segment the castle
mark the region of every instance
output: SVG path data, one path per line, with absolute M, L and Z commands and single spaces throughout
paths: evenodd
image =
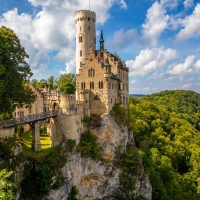
M 51 120 L 51 132 L 60 136 L 63 134 L 68 137 L 77 139 L 83 129 L 81 121 L 84 116 L 89 116 L 93 113 L 98 114 L 109 113 L 116 102 L 121 102 L 126 107 L 128 104 L 129 89 L 128 82 L 128 75 L 129 71 L 125 63 L 121 60 L 117 54 L 113 54 L 104 49 L 104 41 L 102 29 L 100 35 L 100 49 L 96 51 L 96 16 L 95 12 L 88 10 L 81 10 L 75 13 L 76 33 L 76 94 L 64 95 L 59 88 L 56 90 L 52 90 L 45 88 L 39 89 L 32 87 L 37 97 L 31 109 L 17 108 L 13 115 L 16 117 L 24 116 L 30 114 L 38 113 L 51 110 L 56 110 L 58 114 L 57 118 Z M 53 145 L 57 145 L 58 141 L 57 135 L 55 140 Z

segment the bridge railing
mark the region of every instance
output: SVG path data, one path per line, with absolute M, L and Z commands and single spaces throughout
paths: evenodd
M 54 116 L 56 116 L 56 111 L 48 111 L 39 113 L 35 114 L 32 114 L 24 116 L 18 117 L 12 119 L 0 121 L 0 129 L 4 127 L 4 126 L 15 125 L 26 123 L 31 123 L 33 121 L 41 120 L 53 117 Z

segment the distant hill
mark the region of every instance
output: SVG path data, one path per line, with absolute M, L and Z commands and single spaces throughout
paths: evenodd
M 133 96 L 137 98 L 145 96 L 144 94 L 130 94 L 130 96 Z

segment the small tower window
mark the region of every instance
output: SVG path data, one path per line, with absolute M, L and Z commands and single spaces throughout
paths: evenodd
M 88 21 L 90 21 L 90 17 L 89 16 Z
M 81 32 L 81 28 L 80 26 L 80 30 Z
M 82 62 L 80 62 L 80 68 L 82 68 Z
M 90 31 L 90 26 L 88 26 L 88 31 Z
M 101 81 L 101 87 L 103 90 L 103 81 Z
M 82 55 L 82 50 L 80 50 L 80 58 Z
M 83 42 L 83 39 L 81 35 L 79 38 L 79 43 Z

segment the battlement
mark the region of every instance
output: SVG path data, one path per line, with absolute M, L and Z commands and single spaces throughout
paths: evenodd
M 62 94 L 61 96 L 61 100 L 68 100 L 66 101 L 71 100 L 72 100 L 76 99 L 76 95 L 74 94 Z
M 75 15 L 88 13 L 89 14 L 94 14 L 96 17 L 96 13 L 94 11 L 88 10 L 80 10 L 76 12 Z

